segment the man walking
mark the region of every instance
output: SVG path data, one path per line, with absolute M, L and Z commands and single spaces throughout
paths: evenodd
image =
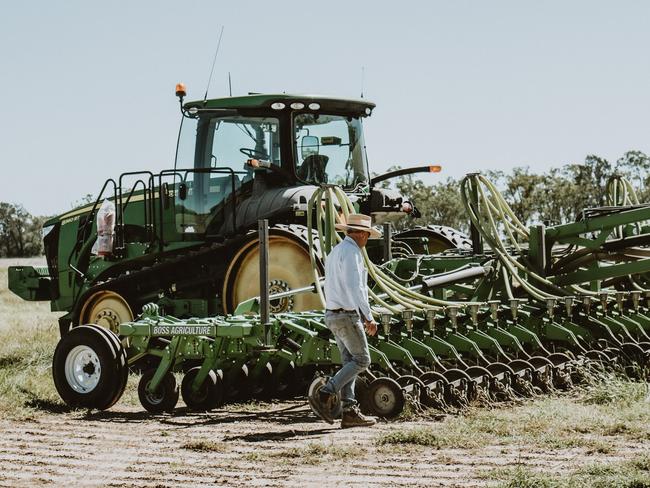
M 377 422 L 374 418 L 364 416 L 360 411 L 354 395 L 355 378 L 369 367 L 370 361 L 368 346 L 364 331 L 371 336 L 376 335 L 377 325 L 373 320 L 368 300 L 367 273 L 361 252 L 370 237 L 378 238 L 381 234 L 371 227 L 371 217 L 361 214 L 349 214 L 346 224 L 336 224 L 336 229 L 346 231 L 347 237 L 333 249 L 326 259 L 324 292 L 326 300 L 325 325 L 333 332 L 340 351 L 342 362 L 342 368 L 320 388 L 313 392 L 310 398 L 310 403 L 314 411 L 322 418 L 331 423 L 338 393 L 341 397 L 342 413 L 341 427 L 370 426 Z

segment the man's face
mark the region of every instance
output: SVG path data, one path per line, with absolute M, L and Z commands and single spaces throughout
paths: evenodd
M 362 248 L 366 245 L 369 238 L 370 234 L 369 232 L 361 231 L 353 231 L 348 233 L 349 236 L 353 238 L 359 247 Z

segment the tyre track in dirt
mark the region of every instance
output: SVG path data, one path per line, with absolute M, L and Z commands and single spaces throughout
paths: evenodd
M 489 485 L 483 475 L 489 470 L 523 462 L 532 467 L 559 472 L 586 456 L 584 450 L 565 450 L 548 452 L 529 446 L 486 446 L 479 449 L 438 449 L 431 447 L 406 448 L 375 445 L 378 436 L 398 428 L 424 426 L 427 422 L 383 423 L 371 429 L 341 429 L 317 421 L 301 402 L 285 402 L 283 408 L 269 407 L 269 411 L 242 411 L 235 405 L 222 411 L 208 414 L 190 414 L 180 409 L 174 416 L 153 416 L 128 407 L 86 415 L 80 412 L 40 415 L 28 422 L 0 421 L 0 486 L 32 486 L 193 487 L 202 485 L 221 486 L 316 486 L 324 483 L 333 486 L 443 486 L 483 487 Z M 339 457 L 304 454 L 314 444 L 350 450 Z M 625 451 L 618 451 L 616 456 L 600 456 L 600 459 L 614 460 L 625 456 Z

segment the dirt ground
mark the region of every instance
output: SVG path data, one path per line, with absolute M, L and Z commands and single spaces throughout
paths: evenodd
M 214 412 L 198 414 L 186 411 L 181 401 L 174 415 L 150 415 L 139 405 L 135 388 L 138 378 L 131 376 L 128 390 L 118 404 L 106 412 L 69 411 L 58 397 L 51 380 L 51 357 L 59 334 L 55 316 L 47 303 L 24 302 L 6 289 L 6 265 L 42 263 L 37 260 L 0 260 L 0 487 L 64 486 L 69 487 L 98 486 L 129 487 L 260 486 L 440 486 L 445 487 L 522 486 L 650 487 L 650 408 L 643 385 L 615 381 L 589 390 L 467 412 L 461 416 L 439 415 L 426 419 L 380 423 L 373 428 L 341 430 L 317 420 L 303 399 L 269 403 L 229 404 Z
M 0 421 L 0 486 L 42 486 L 191 487 L 200 485 L 225 486 L 349 486 L 445 486 L 480 487 L 495 484 L 488 479 L 490 470 L 522 464 L 545 471 L 560 472 L 594 461 L 610 462 L 622 459 L 642 446 L 621 446 L 614 455 L 591 452 L 582 448 L 549 451 L 525 445 L 487 445 L 474 449 L 441 449 L 417 446 L 377 446 L 376 438 L 395 429 L 425 427 L 428 422 L 382 423 L 375 428 L 342 430 L 316 420 L 302 401 L 265 405 L 253 411 L 233 405 L 219 413 L 191 414 L 180 409 L 174 416 L 151 416 L 138 409 L 119 407 L 112 411 L 99 413 L 52 413 L 21 422 Z

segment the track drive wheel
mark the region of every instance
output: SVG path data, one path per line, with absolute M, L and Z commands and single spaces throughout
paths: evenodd
M 114 342 L 95 326 L 86 325 L 75 327 L 59 341 L 54 353 L 52 369 L 54 382 L 58 393 L 66 404 L 74 408 L 93 408 L 104 410 L 113 405 L 122 395 L 126 383 L 124 379 L 128 371 L 123 360 L 123 350 L 117 347 Z
M 434 254 L 442 252 L 448 249 L 471 249 L 471 241 L 468 236 L 457 230 L 450 227 L 438 225 L 430 225 L 425 227 L 421 226 L 401 232 L 395 235 L 395 240 L 399 241 L 403 238 L 411 238 L 422 237 L 427 238 L 427 243 L 418 246 L 413 243 L 408 243 L 416 254 Z
M 148 411 L 152 413 L 172 412 L 177 404 L 179 397 L 179 389 L 173 374 L 167 372 L 160 383 L 156 392 L 148 392 L 147 388 L 156 372 L 156 369 L 148 369 L 143 374 L 138 385 L 138 395 L 141 405 Z
M 405 399 L 401 386 L 394 380 L 387 377 L 378 378 L 371 382 L 368 388 L 368 401 L 370 409 L 374 415 L 385 418 L 390 419 L 397 417 L 403 411 L 405 404 Z
M 271 228 L 269 234 L 269 278 L 271 294 L 308 286 L 314 282 L 312 267 L 306 237 L 306 227 L 293 225 L 291 226 L 279 226 Z M 252 297 L 259 296 L 259 245 L 256 237 L 248 241 L 236 252 L 229 265 L 225 275 L 223 292 L 224 313 L 232 313 L 238 304 Z M 290 311 L 301 311 L 323 309 L 319 296 L 313 293 L 303 293 L 293 296 L 271 301 L 271 313 L 278 313 Z
M 198 366 L 189 370 L 184 376 L 181 385 L 181 392 L 183 400 L 189 409 L 195 411 L 209 411 L 223 404 L 224 400 L 224 392 L 223 383 L 221 379 L 212 369 L 196 393 L 192 389 L 192 383 L 202 367 Z
M 79 319 L 79 324 L 96 324 L 105 328 L 119 335 L 119 326 L 121 323 L 133 321 L 134 316 L 131 308 L 126 300 L 119 294 L 115 292 L 107 290 L 102 290 L 93 294 L 87 299 L 82 307 Z

